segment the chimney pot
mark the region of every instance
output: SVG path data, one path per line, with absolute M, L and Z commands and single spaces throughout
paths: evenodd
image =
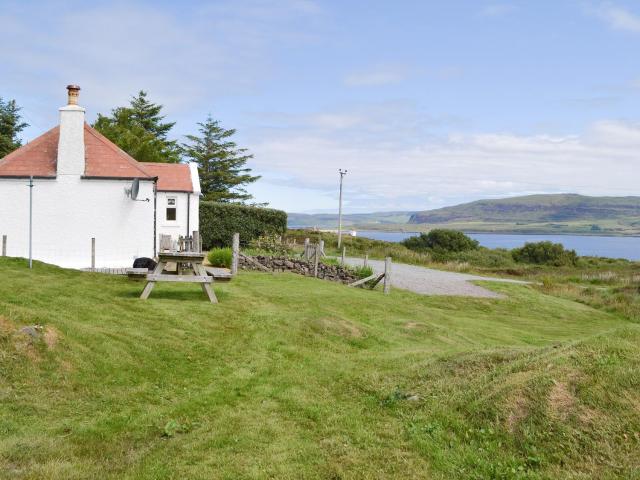
M 78 105 L 78 102 L 79 92 L 81 88 L 77 85 L 69 85 L 67 86 L 68 94 L 68 105 Z

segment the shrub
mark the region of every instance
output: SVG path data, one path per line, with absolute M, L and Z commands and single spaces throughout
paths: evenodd
M 340 261 L 336 258 L 332 257 L 324 257 L 320 259 L 320 262 L 326 265 L 334 266 L 338 266 L 340 265 Z
M 227 268 L 231 268 L 232 256 L 232 249 L 228 247 L 223 248 L 215 248 L 209 251 L 207 258 L 210 264 L 215 267 Z
M 427 233 L 423 233 L 416 237 L 411 237 L 401 242 L 408 248 L 416 251 L 425 250 L 431 250 L 435 252 L 448 253 L 460 252 L 477 249 L 479 245 L 478 241 L 472 239 L 463 233 L 455 230 L 439 229 L 434 229 Z
M 273 234 L 269 235 L 265 235 L 253 240 L 249 243 L 249 247 L 254 250 L 274 256 L 288 256 L 292 253 L 292 249 L 283 242 L 281 236 Z
M 466 262 L 478 267 L 489 268 L 506 268 L 514 266 L 515 264 L 510 251 L 505 249 L 490 249 L 481 247 L 476 250 L 471 250 L 450 255 L 451 259 L 461 262 Z
M 525 263 L 553 265 L 554 266 L 575 266 L 578 262 L 578 257 L 575 250 L 567 250 L 561 243 L 553 243 L 549 241 L 543 241 L 534 243 L 526 243 L 523 247 L 512 250 L 512 256 L 516 262 Z
M 358 278 L 362 279 L 366 278 L 370 276 L 374 273 L 371 267 L 367 266 L 356 266 L 358 267 L 353 267 L 353 270 Z
M 230 203 L 200 202 L 200 230 L 203 240 L 203 248 L 208 249 L 215 247 L 225 247 L 231 245 L 233 234 L 237 232 L 240 236 L 241 243 L 245 244 L 263 235 L 284 235 L 286 231 L 287 215 L 284 211 L 272 209 Z

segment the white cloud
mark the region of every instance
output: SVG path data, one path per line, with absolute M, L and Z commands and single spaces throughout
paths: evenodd
M 499 17 L 504 16 L 511 13 L 516 10 L 515 5 L 507 3 L 497 3 L 493 4 L 490 4 L 483 7 L 480 12 L 481 15 L 487 17 Z
M 640 16 L 632 13 L 622 8 L 610 4 L 606 4 L 600 8 L 596 9 L 595 13 L 607 23 L 613 29 L 636 33 L 640 33 Z
M 454 134 L 439 136 L 418 133 L 418 139 L 389 130 L 377 138 L 373 129 L 368 137 L 354 140 L 349 135 L 339 136 L 320 128 L 306 128 L 280 135 L 275 132 L 252 140 L 252 151 L 256 154 L 255 162 L 260 171 L 287 172 L 288 176 L 281 184 L 307 188 L 332 201 L 338 168 L 348 168 L 349 211 L 363 211 L 430 208 L 474 199 L 534 193 L 571 192 L 598 195 L 637 195 L 638 150 L 640 146 L 640 124 L 612 121 L 596 122 L 581 135 L 520 135 L 505 133 Z M 403 130 L 403 125 L 397 124 L 390 130 Z M 357 129 L 367 129 L 361 122 Z M 288 208 L 295 211 L 295 201 Z M 278 181 L 272 184 L 277 189 Z

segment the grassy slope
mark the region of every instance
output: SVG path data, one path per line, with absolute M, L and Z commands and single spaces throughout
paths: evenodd
M 491 287 L 510 295 L 508 300 L 429 298 L 395 290 L 390 296 L 297 276 L 244 273 L 230 284 L 215 286 L 221 304 L 208 305 L 197 287 L 186 285 L 159 285 L 148 302 L 137 300 L 142 285 L 119 278 L 63 270 L 39 264 L 29 273 L 22 260 L 0 259 L 0 468 L 3 478 L 426 478 L 638 478 L 640 438 L 639 326 L 577 303 L 548 296 L 528 287 L 503 285 Z M 37 323 L 46 326 L 46 341 L 30 342 L 15 329 Z

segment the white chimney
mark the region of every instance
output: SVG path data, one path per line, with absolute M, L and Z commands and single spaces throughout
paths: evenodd
M 57 175 L 84 175 L 85 169 L 84 121 L 85 119 L 85 109 L 77 105 L 80 87 L 76 85 L 68 85 L 68 105 L 60 108 L 60 121 L 57 166 Z

